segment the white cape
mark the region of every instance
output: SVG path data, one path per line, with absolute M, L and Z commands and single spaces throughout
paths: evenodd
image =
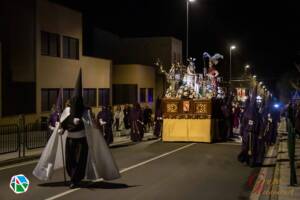
M 110 150 L 105 141 L 102 135 L 99 131 L 94 125 L 89 112 L 86 112 L 84 115 L 83 120 L 85 128 L 85 132 L 88 145 L 88 155 L 85 179 L 95 180 L 101 178 L 105 180 L 110 180 L 119 178 L 120 176 L 119 170 L 112 155 Z M 65 148 L 67 133 L 66 133 L 61 136 L 58 132 L 61 124 L 57 124 L 46 146 L 43 151 L 39 161 L 37 165 L 33 171 L 33 175 L 39 179 L 45 181 L 50 180 L 55 170 L 63 168 L 64 159 L 65 155 L 62 156 L 62 146 L 65 153 Z M 61 116 L 61 122 L 70 114 L 69 109 L 65 109 Z

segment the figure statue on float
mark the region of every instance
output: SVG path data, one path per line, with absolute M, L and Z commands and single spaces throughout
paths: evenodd
M 218 53 L 217 52 L 214 56 L 210 56 L 206 51 L 203 55 L 204 61 L 206 57 L 207 58 L 209 59 L 209 66 L 207 76 L 208 77 L 210 81 L 211 91 L 213 94 L 213 96 L 216 96 L 217 92 L 217 78 L 219 74 L 219 73 L 216 68 L 217 63 L 218 65 L 219 59 L 223 59 L 223 55 L 222 55 Z

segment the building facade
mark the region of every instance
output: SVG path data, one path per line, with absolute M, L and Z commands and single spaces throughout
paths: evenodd
M 35 113 L 39 114 L 48 113 L 57 98 L 60 89 L 63 89 L 63 97 L 65 101 L 71 97 L 76 78 L 80 68 L 82 68 L 83 78 L 83 91 L 85 104 L 91 107 L 98 107 L 102 104 L 109 104 L 111 101 L 111 90 L 112 60 L 90 57 L 82 55 L 82 14 L 79 12 L 46 0 L 35 0 L 23 2 L 17 2 L 4 0 L 3 7 L 3 16 L 1 24 L 8 28 L 1 31 L 1 39 L 6 41 L 3 47 L 4 68 L 5 68 L 2 78 L 4 92 L 3 97 L 4 102 L 2 107 L 9 108 L 4 115 L 8 115 L 30 113 Z M 20 107 L 26 107 L 31 109 L 24 110 Z M 11 86 L 14 86 L 14 92 L 11 91 Z M 14 110 L 10 109 L 16 107 Z
M 113 65 L 113 73 L 114 75 L 112 80 L 113 84 L 113 104 L 115 105 L 120 104 L 124 104 L 128 103 L 132 104 L 136 102 L 139 102 L 143 104 L 147 104 L 153 106 L 155 95 L 156 97 L 155 84 L 155 71 L 153 67 L 144 65 L 136 64 L 126 64 L 122 65 Z
M 98 107 L 103 103 L 108 104 L 110 103 L 112 63 L 111 60 L 89 57 L 82 55 L 82 14 L 79 12 L 45 0 L 39 0 L 37 3 L 37 24 L 36 33 L 37 37 L 36 52 L 37 61 L 36 76 L 37 83 L 36 88 L 37 93 L 36 98 L 36 109 L 38 113 L 49 110 L 60 87 L 64 90 L 63 94 L 64 101 L 70 98 L 80 67 L 82 70 L 83 76 L 84 98 L 85 104 L 91 107 Z M 103 91 L 110 91 L 103 93 Z
M 81 13 L 48 0 L 29 0 L 25 2 L 21 2 L 14 0 L 3 0 L 1 3 L 1 12 L 0 25 L 5 28 L 0 30 L 0 41 L 5 41 L 2 47 L 3 68 L 2 79 L 2 107 L 4 116 L 35 113 L 39 116 L 48 114 L 56 100 L 60 90 L 63 89 L 63 99 L 65 103 L 71 97 L 76 78 L 80 68 L 82 69 L 83 77 L 83 93 L 85 104 L 97 111 L 100 105 L 133 103 L 137 102 L 152 103 L 156 93 L 155 78 L 155 69 L 151 60 L 148 65 L 142 65 L 140 60 L 135 60 L 134 54 L 132 54 L 131 63 L 120 64 L 119 59 L 119 54 L 123 54 L 130 48 L 134 48 L 136 46 L 120 48 L 121 43 L 118 37 L 112 37 L 111 40 L 118 41 L 111 45 L 109 55 L 116 55 L 116 57 L 102 56 L 106 58 L 99 58 L 99 55 L 87 54 L 91 56 L 84 55 L 83 44 L 83 22 Z M 110 43 L 98 43 L 96 42 L 94 46 L 96 52 L 103 52 Z M 149 53 L 148 57 L 156 57 Z M 104 36 L 110 34 L 104 32 Z M 125 90 L 130 93 L 124 93 Z

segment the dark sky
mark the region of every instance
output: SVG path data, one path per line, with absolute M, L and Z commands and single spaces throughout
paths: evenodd
M 203 52 L 207 51 L 212 54 L 217 52 L 222 53 L 225 57 L 222 67 L 228 68 L 229 52 L 229 48 L 230 44 L 234 44 L 238 47 L 233 56 L 233 64 L 235 68 L 241 69 L 246 64 L 250 64 L 259 78 L 278 79 L 282 73 L 293 68 L 293 63 L 300 48 L 300 44 L 299 40 L 300 36 L 300 13 L 296 1 L 284 0 L 273 1 L 265 0 L 197 0 L 190 6 L 190 55 L 200 60 Z M 82 11 L 85 19 L 91 23 L 101 28 L 123 36 L 174 36 L 182 40 L 185 47 L 186 19 L 186 0 L 127 0 L 119 1 L 115 0 L 95 3 L 87 0 L 83 1 L 75 0 L 56 0 L 56 2 L 60 2 L 71 7 Z

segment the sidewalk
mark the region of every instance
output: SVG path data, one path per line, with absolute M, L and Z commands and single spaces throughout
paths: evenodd
M 31 160 L 39 158 L 44 148 L 39 148 L 31 150 L 26 150 L 25 155 L 25 156 L 22 155 L 23 151 L 21 154 L 21 156 L 22 157 L 18 158 L 18 152 L 4 154 L 0 155 L 0 166 L 3 166 L 25 161 Z M 113 133 L 114 137 L 114 143 L 109 146 L 112 147 L 124 144 L 130 144 L 131 142 L 129 133 L 131 132 L 129 131 L 124 134 L 120 134 L 120 132 L 115 132 Z M 145 133 L 144 136 L 143 141 L 148 140 L 153 138 L 153 133 L 151 132 L 147 132 L 149 133 Z
M 286 125 L 284 117 L 280 122 L 278 129 L 278 143 L 272 147 L 271 151 L 274 151 L 273 156 L 267 155 L 265 159 L 264 165 L 268 163 L 270 168 L 262 167 L 256 181 L 255 187 L 253 189 L 250 199 L 261 200 L 299 200 L 300 198 L 300 139 L 296 140 L 295 154 L 296 166 L 296 171 L 298 183 L 297 187 L 290 187 L 290 172 L 288 151 L 287 136 Z M 272 160 L 270 163 L 270 158 Z
M 300 144 L 300 140 L 296 138 L 295 155 L 296 172 L 297 176 L 298 184 L 296 187 L 292 187 L 288 184 L 290 184 L 290 173 L 289 158 L 288 153 L 287 134 L 286 129 L 285 129 L 279 132 L 279 149 L 277 157 L 276 168 L 277 173 L 274 176 L 273 183 L 276 183 L 277 188 L 276 186 L 274 189 L 271 194 L 272 200 L 293 200 L 300 199 Z M 284 123 L 283 127 L 285 128 L 285 121 Z

